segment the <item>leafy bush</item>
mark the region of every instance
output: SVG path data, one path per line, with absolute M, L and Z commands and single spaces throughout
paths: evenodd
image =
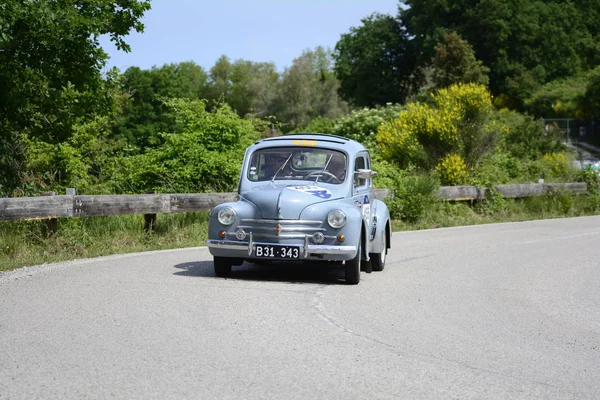
M 209 112 L 204 101 L 196 101 L 181 99 L 172 99 L 165 102 L 171 109 L 178 126 L 178 132 L 162 134 L 165 142 L 161 147 L 149 150 L 144 154 L 122 158 L 113 178 L 118 182 L 120 192 L 140 192 L 151 190 L 166 192 L 198 192 L 231 191 L 236 187 L 245 150 L 250 144 L 259 138 L 258 127 L 254 120 L 241 119 L 227 104 L 220 104 Z
M 575 180 L 578 182 L 586 182 L 587 186 L 588 193 L 592 194 L 600 192 L 600 175 L 595 171 L 591 169 L 587 168 L 581 170 L 576 173 Z
M 383 107 L 375 108 L 366 108 L 355 110 L 348 114 L 336 119 L 318 118 L 312 121 L 307 125 L 296 129 L 295 132 L 311 132 L 332 134 L 349 138 L 355 140 L 372 149 L 375 149 L 375 138 L 379 127 L 383 122 L 392 120 L 398 116 L 403 108 L 401 105 L 391 103 Z
M 535 160 L 545 154 L 553 153 L 557 153 L 565 151 L 565 147 L 562 143 L 561 134 L 556 130 L 545 131 L 540 121 L 536 120 L 532 117 L 523 115 L 513 111 L 507 111 L 503 110 L 495 115 L 496 122 L 505 126 L 501 144 L 505 151 L 518 158 L 525 159 Z
M 414 175 L 414 171 L 398 170 L 393 179 L 386 185 L 393 190 L 393 199 L 387 202 L 392 218 L 399 219 L 409 222 L 414 222 L 420 219 L 427 211 L 433 207 L 436 201 L 434 194 L 439 184 L 437 180 L 433 177 L 428 175 Z
M 123 150 L 122 144 L 118 141 L 109 139 L 112 120 L 108 117 L 97 117 L 86 121 L 82 120 L 77 122 L 72 128 L 72 134 L 67 140 L 57 144 L 51 144 L 41 140 L 32 138 L 25 140 L 27 147 L 27 172 L 23 189 L 23 194 L 38 196 L 41 191 L 53 190 L 62 193 L 66 187 L 73 187 L 83 194 L 97 194 L 111 192 L 112 186 L 108 178 L 114 166 L 114 160 Z

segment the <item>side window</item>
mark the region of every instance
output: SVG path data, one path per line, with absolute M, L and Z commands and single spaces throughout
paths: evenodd
M 365 169 L 366 167 L 365 158 L 361 156 L 356 158 L 355 165 L 355 171 L 357 171 L 360 169 Z M 355 174 L 354 179 L 354 186 L 357 187 L 365 186 L 366 184 L 366 180 L 364 179 L 359 179 Z

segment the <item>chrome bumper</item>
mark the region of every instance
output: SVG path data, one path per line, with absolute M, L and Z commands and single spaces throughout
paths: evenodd
M 352 255 L 356 254 L 357 246 L 316 245 L 307 243 L 306 239 L 304 245 L 287 245 L 290 246 L 295 246 L 299 247 L 303 258 L 307 258 L 309 254 L 320 254 L 343 255 Z M 253 250 L 255 245 L 279 245 L 276 243 L 260 243 L 251 241 L 247 242 L 240 242 L 228 240 L 208 240 L 206 245 L 210 248 L 230 250 L 239 250 L 247 252 L 248 257 L 252 257 Z

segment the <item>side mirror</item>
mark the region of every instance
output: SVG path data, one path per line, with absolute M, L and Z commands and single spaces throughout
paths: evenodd
M 360 179 L 369 179 L 377 175 L 377 172 L 367 169 L 360 169 L 354 172 L 355 177 L 359 178 Z

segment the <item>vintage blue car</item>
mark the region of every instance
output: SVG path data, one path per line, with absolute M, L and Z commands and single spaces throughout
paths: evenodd
M 349 284 L 358 284 L 361 271 L 383 271 L 389 246 L 391 231 L 389 212 L 385 203 L 373 197 L 372 178 L 376 173 L 372 171 L 369 153 L 363 145 L 343 137 L 321 134 L 289 134 L 260 141 L 247 148 L 242 168 L 238 192 L 239 201 L 221 204 L 213 209 L 210 216 L 208 247 L 214 258 L 215 274 L 220 277 L 229 277 L 233 265 L 240 265 L 245 261 L 260 263 L 266 261 L 291 261 L 343 266 L 345 270 L 345 281 Z

